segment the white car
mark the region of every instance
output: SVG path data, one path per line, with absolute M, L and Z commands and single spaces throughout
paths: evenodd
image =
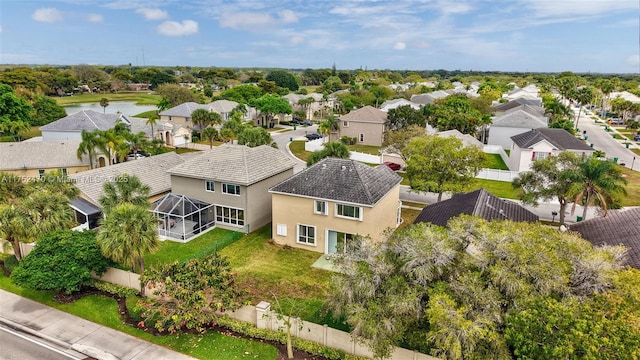
M 127 155 L 127 160 L 135 160 L 145 158 L 145 156 L 141 154 L 137 153 L 139 154 L 131 154 Z

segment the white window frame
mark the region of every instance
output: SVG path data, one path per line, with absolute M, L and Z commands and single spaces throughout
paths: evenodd
M 548 158 L 549 154 L 548 152 L 544 152 L 540 151 L 541 152 L 535 152 L 534 159 L 534 161 L 540 160 L 544 160 L 544 159 Z
M 61 171 L 61 175 L 65 177 L 69 174 L 68 173 L 67 168 L 61 168 L 60 171 Z
M 212 180 L 205 180 L 205 191 L 210 192 L 215 192 L 215 182 Z M 211 184 L 211 188 L 210 190 L 209 184 Z
M 364 142 L 364 133 L 360 133 L 358 138 L 359 142 Z
M 327 201 L 318 200 L 314 200 L 314 214 L 324 215 L 328 215 L 328 206 Z M 319 211 L 318 209 L 318 205 L 321 204 L 322 204 L 322 211 Z
M 44 177 L 46 173 L 47 172 L 43 169 L 39 169 L 38 172 L 39 179 L 45 178 Z
M 287 236 L 287 225 L 285 224 L 279 224 L 279 222 L 276 226 L 276 234 L 279 236 Z
M 246 224 L 246 220 L 245 213 L 244 209 L 225 206 L 219 205 L 215 205 L 215 215 L 216 223 L 220 223 L 235 226 L 241 227 Z M 229 216 L 225 216 L 225 209 L 229 209 Z M 238 217 L 239 212 L 242 212 L 242 218 Z M 231 216 L 234 210 L 236 215 L 235 217 Z M 222 213 L 217 212 L 219 207 L 221 209 Z M 233 222 L 235 219 L 235 223 Z
M 239 196 L 240 196 L 240 185 L 231 184 L 227 183 L 223 183 L 222 186 L 222 193 L 230 195 Z M 229 192 L 229 187 L 233 187 L 235 189 L 234 192 Z
M 347 121 L 343 121 L 343 127 L 347 128 L 348 126 L 349 128 L 349 122 Z
M 336 204 L 335 207 L 335 216 L 339 218 L 349 219 L 350 220 L 357 220 L 362 221 L 363 219 L 363 208 L 358 206 L 351 205 L 345 204 Z M 358 210 L 358 217 L 350 217 L 352 216 L 344 215 L 340 214 L 339 208 L 342 207 L 344 208 L 345 206 L 353 208 Z
M 302 244 L 310 246 L 317 246 L 317 231 L 316 226 L 309 225 L 305 224 L 297 224 L 296 229 L 296 243 Z M 307 230 L 307 235 L 306 237 L 307 241 L 301 241 L 301 227 L 310 228 L 312 228 L 314 233 L 313 240 L 313 244 L 308 241 L 310 237 L 308 236 L 308 232 Z

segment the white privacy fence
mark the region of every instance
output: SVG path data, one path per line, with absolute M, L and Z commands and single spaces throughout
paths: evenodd
M 482 168 L 476 177 L 477 178 L 481 179 L 494 180 L 499 181 L 512 182 L 514 178 L 518 177 L 520 173 L 511 171 L 505 170 L 492 169 Z

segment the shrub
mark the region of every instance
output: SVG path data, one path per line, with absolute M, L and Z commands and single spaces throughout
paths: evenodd
M 346 145 L 355 145 L 357 140 L 356 137 L 354 137 L 342 136 L 340 139 L 341 142 Z

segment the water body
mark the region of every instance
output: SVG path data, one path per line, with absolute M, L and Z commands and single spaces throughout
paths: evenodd
M 127 116 L 134 116 L 143 112 L 153 110 L 157 110 L 157 107 L 152 105 L 136 105 L 135 102 L 117 101 L 119 102 L 109 102 L 109 104 L 104 111 L 107 113 L 115 113 L 119 112 Z M 64 106 L 65 111 L 70 115 L 83 110 L 92 110 L 103 114 L 103 107 L 99 103 L 93 102 L 95 103 L 82 103 Z

